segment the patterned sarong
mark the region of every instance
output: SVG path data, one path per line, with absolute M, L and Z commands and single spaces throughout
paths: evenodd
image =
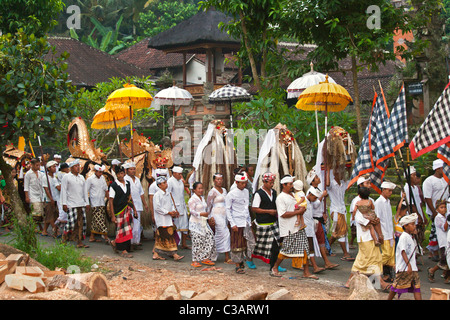
M 409 275 L 407 271 L 401 272 L 396 273 L 395 279 L 391 287 L 391 291 L 398 293 L 398 298 L 400 298 L 400 295 L 404 293 L 409 293 L 420 292 L 420 278 L 418 272 L 414 271 L 410 274 Z
M 158 227 L 155 234 L 155 250 L 158 250 L 163 252 L 167 254 L 172 254 L 176 253 L 177 249 L 177 244 L 174 235 L 176 231 L 176 227 L 174 226 L 170 226 L 168 227 Z
M 251 258 L 256 244 L 252 229 L 249 225 L 246 227 L 238 227 L 238 231 L 230 231 L 230 238 L 231 245 L 230 243 L 231 250 L 230 255 L 233 262 L 237 263 L 241 263 L 245 260 L 249 260 Z
M 85 207 L 78 207 L 76 208 L 69 208 L 67 215 L 67 222 L 64 226 L 64 232 L 65 238 L 66 240 L 69 233 L 73 233 L 74 239 L 77 240 L 81 240 L 85 238 L 87 225 L 86 220 L 86 216 Z
M 333 219 L 332 232 L 332 237 L 336 239 L 338 239 L 346 236 L 348 231 L 348 228 L 345 215 L 341 213 L 337 213 L 338 218 L 336 222 Z
M 131 212 L 132 212 L 132 208 L 130 206 L 126 206 L 126 207 L 117 213 L 115 214 L 116 218 L 116 235 L 115 242 L 118 243 L 122 243 L 132 239 L 133 220 Z
M 280 250 L 280 254 L 284 256 L 289 258 L 302 257 L 309 256 L 309 246 L 308 239 L 306 235 L 305 228 L 297 232 L 289 234 L 289 235 L 283 238 Z
M 258 224 L 254 222 L 256 226 L 255 239 L 256 237 L 256 245 L 252 257 L 259 259 L 266 263 L 270 263 L 272 245 L 274 238 L 278 244 L 280 243 L 279 228 L 277 222 L 271 224 L 265 225 Z
M 194 231 L 190 231 L 192 242 L 192 261 L 197 261 L 199 262 L 205 260 L 205 259 L 214 260 L 217 258 L 217 252 L 216 250 L 214 234 L 210 228 L 206 228 L 205 234 L 201 234 Z
M 98 207 L 93 207 L 92 209 L 92 213 L 91 232 L 93 233 L 102 235 L 106 235 L 108 231 L 107 229 L 106 220 L 106 210 L 105 206 L 100 206 Z

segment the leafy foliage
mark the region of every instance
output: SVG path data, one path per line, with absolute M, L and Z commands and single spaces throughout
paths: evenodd
M 190 18 L 198 12 L 197 6 L 192 3 L 187 3 L 176 1 L 157 1 L 150 4 L 144 12 L 140 13 L 138 22 L 139 28 L 139 32 L 148 37 L 151 37 L 163 31 L 171 28 L 175 26 L 180 22 Z
M 0 143 L 4 145 L 9 141 L 17 141 L 21 135 L 28 140 L 33 138 L 37 135 L 53 135 L 57 126 L 66 118 L 71 117 L 71 98 L 76 91 L 65 71 L 68 65 L 63 62 L 67 57 L 66 52 L 58 58 L 45 37 L 37 38 L 34 34 L 28 35 L 20 28 L 15 35 L 9 33 L 0 37 Z M 47 54 L 53 55 L 53 60 L 48 62 L 44 59 Z
M 23 29 L 26 34 L 34 34 L 38 37 L 42 37 L 57 24 L 55 18 L 59 12 L 63 9 L 63 2 L 60 0 L 48 0 L 44 1 L 40 0 L 2 0 L 0 8 L 0 29 L 3 34 L 12 33 L 16 33 L 19 29 Z

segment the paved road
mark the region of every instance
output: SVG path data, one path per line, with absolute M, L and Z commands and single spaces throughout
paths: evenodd
M 143 250 L 139 250 L 132 253 L 134 255 L 133 260 L 143 263 L 151 267 L 166 268 L 170 269 L 177 268 L 190 268 L 191 256 L 190 250 L 179 250 L 179 254 L 186 256 L 181 262 L 174 262 L 170 259 L 163 261 L 156 261 L 152 260 L 152 249 L 154 242 L 151 230 L 144 230 L 144 236 L 149 239 L 143 241 Z M 324 281 L 337 286 L 341 286 L 345 284 L 350 274 L 352 262 L 346 261 L 341 261 L 342 253 L 339 244 L 335 243 L 332 248 L 336 256 L 330 257 L 330 261 L 340 265 L 336 270 L 327 270 L 319 274 L 320 281 Z M 427 279 L 427 268 L 435 265 L 436 263 L 424 256 L 419 261 L 422 298 L 428 300 L 431 295 L 430 288 L 439 288 L 450 289 L 450 285 L 445 284 L 440 271 L 436 272 L 435 283 L 430 283 Z M 104 255 L 112 256 L 116 256 L 111 247 L 102 242 L 100 243 L 90 243 L 86 239 L 84 244 L 89 244 L 91 248 L 81 249 L 86 254 L 93 257 L 100 257 Z M 247 272 L 255 272 L 259 273 L 263 276 L 269 277 L 269 270 L 268 265 L 258 259 L 254 259 L 257 270 L 249 270 L 247 267 Z M 282 264 L 288 271 L 282 275 L 286 278 L 300 276 L 302 271 L 292 268 L 290 260 L 286 260 Z M 224 271 L 234 272 L 234 265 L 229 265 L 224 263 L 224 255 L 220 254 L 217 263 Z M 45 237 L 38 234 L 38 240 L 42 243 L 51 243 L 55 241 L 52 237 Z M 7 234 L 0 237 L 0 242 L 6 243 L 11 239 Z M 413 299 L 412 294 L 403 294 L 402 300 Z M 357 249 L 351 249 L 350 254 L 356 258 Z M 323 266 L 323 260 L 318 257 L 318 262 L 319 266 Z M 424 265 L 420 264 L 422 260 Z

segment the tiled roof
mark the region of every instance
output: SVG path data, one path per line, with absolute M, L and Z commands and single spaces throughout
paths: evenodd
M 179 53 L 169 53 L 167 54 L 160 50 L 155 49 L 147 47 L 149 39 L 147 38 L 134 45 L 114 55 L 119 59 L 135 65 L 142 69 L 147 70 L 166 68 L 182 66 L 183 62 L 183 54 Z M 194 54 L 187 54 L 186 59 L 189 60 Z
M 71 38 L 59 37 L 49 37 L 49 43 L 56 48 L 56 55 L 58 56 L 64 52 L 68 52 L 70 55 L 66 61 L 68 65 L 67 73 L 69 74 L 69 78 L 74 85 L 90 86 L 94 86 L 98 83 L 105 82 L 114 77 L 121 78 L 129 76 L 137 76 L 141 77 L 150 75 L 146 71 L 133 65 L 92 47 L 80 41 Z M 46 58 L 48 60 L 52 59 L 52 55 L 48 54 Z

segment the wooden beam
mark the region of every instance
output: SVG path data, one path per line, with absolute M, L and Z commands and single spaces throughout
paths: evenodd
M 184 51 L 183 56 L 183 87 L 187 85 L 187 76 L 186 72 L 187 74 L 186 65 L 186 54 Z

